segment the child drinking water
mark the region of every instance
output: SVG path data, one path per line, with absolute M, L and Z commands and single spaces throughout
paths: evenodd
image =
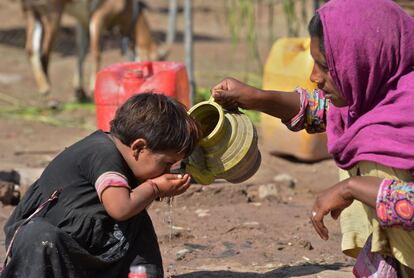
M 14 211 L 5 226 L 6 242 L 8 257 L 0 277 L 77 277 L 127 277 L 130 265 L 145 265 L 149 277 L 163 277 L 162 260 L 155 232 L 146 208 L 156 198 L 182 194 L 190 185 L 190 175 L 170 174 L 170 166 L 191 154 L 201 136 L 197 122 L 188 115 L 183 105 L 172 99 L 160 94 L 146 93 L 133 96 L 116 111 L 109 134 L 99 130 L 64 150 L 49 164 L 40 177 L 30 188 Z

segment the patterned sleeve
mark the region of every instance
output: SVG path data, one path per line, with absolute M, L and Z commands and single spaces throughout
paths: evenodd
M 301 108 L 298 114 L 288 121 L 284 122 L 284 123 L 290 130 L 294 131 L 298 131 L 304 129 L 309 133 L 317 133 L 324 132 L 326 128 L 326 113 L 328 109 L 329 100 L 325 99 L 324 95 L 322 91 L 317 89 L 311 92 L 308 91 L 299 87 L 295 91 L 300 94 L 301 98 Z
M 384 179 L 381 184 L 378 193 L 376 205 L 376 211 L 381 227 L 389 227 L 398 225 L 407 230 L 414 230 L 414 182 L 405 182 L 389 179 Z

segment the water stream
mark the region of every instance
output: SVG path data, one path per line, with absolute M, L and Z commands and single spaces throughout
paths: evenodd
M 173 234 L 173 211 L 174 201 L 174 197 L 169 197 L 165 200 L 167 201 L 168 209 L 166 220 L 167 225 L 169 225 L 169 242 L 171 246 Z M 169 264 L 167 268 L 167 276 L 168 278 L 172 278 L 177 275 L 176 270 L 174 263 L 173 262 Z

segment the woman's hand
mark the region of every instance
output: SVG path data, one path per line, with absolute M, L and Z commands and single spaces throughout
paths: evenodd
M 327 240 L 329 237 L 328 229 L 326 227 L 323 222 L 324 216 L 330 213 L 333 219 L 337 219 L 342 211 L 347 207 L 351 205 L 354 199 L 347 189 L 347 184 L 348 180 L 345 180 L 317 194 L 317 196 L 312 209 L 311 221 L 316 231 L 322 239 Z
M 324 216 L 331 212 L 332 219 L 337 219 L 343 210 L 352 204 L 353 200 L 355 199 L 373 208 L 376 206 L 376 198 L 382 179 L 382 178 L 367 176 L 355 176 L 342 181 L 318 194 L 314 203 L 312 211 L 311 221 L 316 231 L 322 239 L 327 240 L 328 238 L 328 230 L 324 224 L 323 221 Z
M 252 105 L 254 97 L 257 92 L 257 89 L 239 81 L 233 78 L 226 78 L 220 82 L 212 88 L 211 92 L 216 102 L 226 109 L 231 110 L 237 109 L 239 107 L 245 109 L 254 109 Z
M 154 183 L 155 183 L 158 188 L 159 192 L 159 196 L 157 197 L 169 197 L 182 194 L 183 193 L 189 188 L 190 184 L 191 178 L 189 174 L 165 174 L 153 179 L 150 180 Z

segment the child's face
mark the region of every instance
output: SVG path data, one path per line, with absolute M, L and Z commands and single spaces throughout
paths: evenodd
M 130 166 L 135 176 L 139 179 L 144 180 L 157 177 L 163 174 L 171 172 L 170 171 L 171 166 L 184 158 L 184 154 L 179 154 L 174 151 L 170 151 L 154 152 L 147 148 L 143 148 L 134 154 L 135 159 Z

